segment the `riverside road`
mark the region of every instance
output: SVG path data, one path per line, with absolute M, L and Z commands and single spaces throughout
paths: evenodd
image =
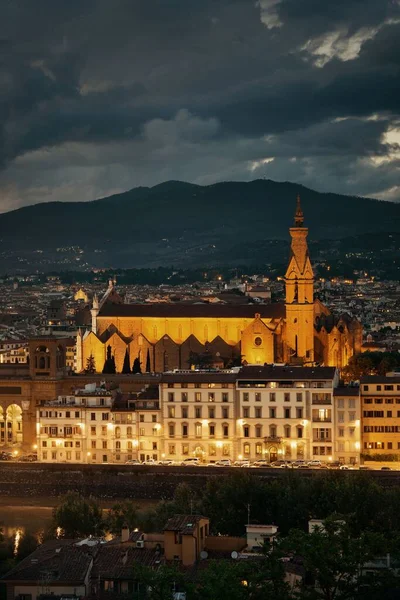
M 360 471 L 330 471 L 323 469 L 306 469 L 302 470 L 280 469 L 217 467 L 139 466 L 109 464 L 103 465 L 84 465 L 0 462 L 0 496 L 6 496 L 23 498 L 46 497 L 59 497 L 72 489 L 86 496 L 92 495 L 100 499 L 124 499 L 122 498 L 156 500 L 172 498 L 177 485 L 184 482 L 200 489 L 206 485 L 207 480 L 211 478 L 227 476 L 233 473 L 245 472 L 254 477 L 270 479 L 286 479 L 290 477 L 312 478 L 319 477 L 328 477 L 334 474 L 340 477 L 353 477 L 359 475 Z M 386 487 L 400 484 L 400 471 L 371 471 L 362 472 L 362 476 L 373 478 Z

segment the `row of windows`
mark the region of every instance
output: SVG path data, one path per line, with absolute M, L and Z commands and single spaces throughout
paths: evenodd
M 39 414 L 41 418 L 80 418 L 81 413 L 79 412 L 81 411 L 67 411 L 63 412 L 55 411 L 41 410 L 40 409 Z
M 168 382 L 167 387 L 171 389 L 175 388 L 179 388 L 186 389 L 189 387 L 194 387 L 195 389 L 206 388 L 227 388 L 230 386 L 226 383 L 210 383 L 206 384 L 196 383 L 192 384 L 184 383 L 169 383 Z
M 215 392 L 208 392 L 207 394 L 200 392 L 195 392 L 194 397 L 194 402 L 204 402 L 202 401 L 214 402 L 217 400 L 217 396 Z M 168 392 L 167 397 L 168 402 L 175 402 L 177 399 L 184 403 L 189 401 L 189 396 L 187 392 L 181 392 L 179 398 L 177 393 L 173 392 Z M 229 402 L 229 392 L 222 392 L 221 397 L 221 402 Z
M 398 383 L 396 386 L 393 384 L 385 384 L 383 385 L 379 384 L 375 386 L 377 391 L 382 391 L 383 388 L 385 392 L 386 391 L 394 391 L 395 389 L 400 392 L 400 386 Z M 365 391 L 369 391 L 369 385 L 364 384 L 363 386 L 363 390 Z
M 298 407 L 294 409 L 287 407 L 282 409 L 282 416 L 278 417 L 279 413 L 278 409 L 274 407 L 269 407 L 269 411 L 268 414 L 270 419 L 279 418 L 283 418 L 288 419 L 292 418 L 303 419 L 303 408 Z M 252 412 L 250 407 L 243 407 L 242 412 L 242 418 L 252 418 Z M 259 419 L 263 417 L 262 411 L 262 407 L 254 407 L 254 418 Z
M 385 448 L 385 442 L 364 442 L 364 449 L 366 449 L 371 450 L 369 449 L 384 450 Z M 394 448 L 393 442 L 388 442 L 386 443 L 386 447 L 389 451 L 390 450 Z M 400 442 L 397 442 L 397 449 L 400 449 Z
M 55 448 L 57 445 L 55 441 L 49 441 L 43 440 L 42 443 L 42 447 L 45 448 L 52 447 L 50 448 Z M 74 447 L 74 442 L 70 441 L 65 441 L 64 443 L 64 447 L 66 448 L 70 448 Z M 76 440 L 75 445 L 76 449 L 81 447 L 81 442 Z
M 43 460 L 48 460 L 48 458 L 51 458 L 51 460 L 58 460 L 57 451 L 47 452 L 48 451 L 43 451 L 42 456 Z M 66 451 L 65 454 L 66 460 L 72 460 L 73 458 L 73 453 L 70 451 Z M 81 453 L 80 451 L 76 451 L 74 455 L 76 461 L 80 461 L 81 459 Z
M 338 414 L 338 422 L 341 423 L 345 422 L 345 413 L 342 411 L 340 411 L 336 414 Z M 351 421 L 355 421 L 356 419 L 356 413 L 355 411 L 352 411 L 348 412 L 348 420 Z
M 392 404 L 397 403 L 395 404 L 400 404 L 400 398 L 364 398 L 363 403 L 366 404 L 373 404 L 371 403 L 380 404 L 384 404 L 382 403 L 388 404 Z
M 338 430 L 338 436 L 340 437 L 344 437 L 345 435 L 345 428 L 343 427 L 339 427 Z M 354 436 L 355 432 L 355 428 L 353 427 L 349 427 L 348 430 L 348 434 L 350 437 Z
M 390 425 L 392 426 L 364 426 L 364 432 L 367 433 L 400 433 L 400 426 Z
M 283 437 L 287 438 L 291 438 L 293 436 L 299 438 L 299 439 L 303 437 L 303 426 L 298 426 L 293 428 L 289 425 L 283 425 Z M 275 425 L 269 425 L 267 435 L 272 438 L 278 438 L 278 427 Z M 250 425 L 243 425 L 243 437 L 248 438 L 253 437 L 251 434 L 253 429 Z M 254 437 L 258 438 L 263 437 L 263 425 L 255 425 L 254 428 Z
M 206 411 L 206 407 L 194 407 L 194 410 L 190 410 L 189 407 L 180 407 L 180 417 L 184 419 L 188 419 L 190 414 L 194 414 L 194 418 L 199 419 L 203 418 L 203 414 L 208 416 L 209 419 L 213 419 L 217 418 L 218 411 L 216 407 L 208 406 Z M 168 418 L 178 418 L 179 412 L 179 408 L 174 406 L 168 406 L 167 409 Z M 229 407 L 221 407 L 220 414 L 221 418 L 225 419 L 229 419 Z
M 313 455 L 316 456 L 332 456 L 332 447 L 330 446 L 314 446 L 313 449 Z
M 249 402 L 253 397 L 253 393 L 250 397 L 250 392 L 242 392 L 242 402 Z M 294 399 L 294 395 L 289 392 L 285 392 L 283 396 L 284 402 L 290 402 Z M 268 398 L 270 402 L 276 402 L 276 392 L 268 392 Z M 261 402 L 262 398 L 261 392 L 254 392 L 254 400 L 257 402 Z M 296 398 L 296 402 L 303 402 L 303 393 L 298 391 L 295 395 Z M 264 397 L 265 400 L 265 394 Z
M 347 404 L 349 409 L 353 409 L 356 408 L 356 399 L 354 398 L 349 398 Z M 345 399 L 343 398 L 337 398 L 337 407 L 341 409 L 345 408 Z M 358 403 L 358 398 L 357 401 Z
M 189 444 L 183 444 L 179 446 L 173 443 L 168 445 L 168 452 L 170 456 L 175 456 L 180 446 L 181 450 L 181 454 L 185 456 L 190 456 L 189 448 Z M 194 454 L 200 458 L 204 457 L 206 453 L 210 456 L 217 456 L 217 444 L 208 444 L 207 452 L 201 448 L 197 448 L 192 455 Z M 221 448 L 221 452 L 223 456 L 230 456 L 231 450 L 230 444 L 224 443 Z
M 196 423 L 194 427 L 195 431 L 195 437 L 200 438 L 207 432 L 209 437 L 216 437 L 216 424 L 209 424 L 208 426 L 204 426 L 200 423 Z M 177 428 L 173 422 L 168 425 L 168 432 L 169 438 L 173 438 L 176 436 Z M 189 425 L 186 423 L 182 423 L 180 431 L 182 437 L 189 437 Z M 229 438 L 229 424 L 222 424 L 222 438 Z
M 363 416 L 367 418 L 384 418 L 385 414 L 383 410 L 379 411 L 365 411 L 363 412 Z M 386 411 L 386 417 L 389 418 L 393 417 L 393 411 Z M 397 411 L 397 418 L 400 418 L 400 411 Z

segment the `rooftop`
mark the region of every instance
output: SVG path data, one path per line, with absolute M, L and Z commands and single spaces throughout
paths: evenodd
M 169 519 L 164 527 L 164 531 L 172 531 L 181 533 L 183 535 L 188 535 L 192 534 L 198 522 L 203 519 L 207 519 L 208 518 L 201 515 L 175 515 Z
M 214 303 L 199 303 L 187 304 L 179 303 L 131 304 L 119 304 L 117 305 L 106 303 L 99 312 L 99 317 L 155 317 L 178 318 L 186 317 L 191 318 L 199 317 L 232 318 L 255 318 L 255 314 L 260 314 L 261 318 L 284 318 L 286 313 L 285 305 L 281 303 L 263 304 L 247 304 L 237 305 Z
M 251 380 L 293 380 L 297 381 L 302 380 L 332 380 L 336 372 L 336 367 L 309 367 L 285 365 L 286 366 L 270 365 L 265 366 L 249 366 L 243 367 L 235 378 L 239 381 L 244 379 Z

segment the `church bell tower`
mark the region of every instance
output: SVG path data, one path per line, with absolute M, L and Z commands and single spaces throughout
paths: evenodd
M 285 277 L 286 297 L 286 342 L 288 353 L 288 361 L 294 363 L 309 363 L 314 361 L 314 276 L 309 256 L 307 242 L 308 228 L 304 227 L 304 218 L 299 195 L 297 199 L 294 227 L 290 227 L 291 243 L 291 254 Z

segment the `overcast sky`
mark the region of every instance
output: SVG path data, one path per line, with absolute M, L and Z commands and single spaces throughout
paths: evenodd
M 203 184 L 226 180 L 249 180 L 263 177 L 298 182 L 319 190 L 370 196 L 400 202 L 400 0 L 0 0 L 0 212 L 45 200 L 89 200 L 141 185 L 153 185 L 172 178 Z

